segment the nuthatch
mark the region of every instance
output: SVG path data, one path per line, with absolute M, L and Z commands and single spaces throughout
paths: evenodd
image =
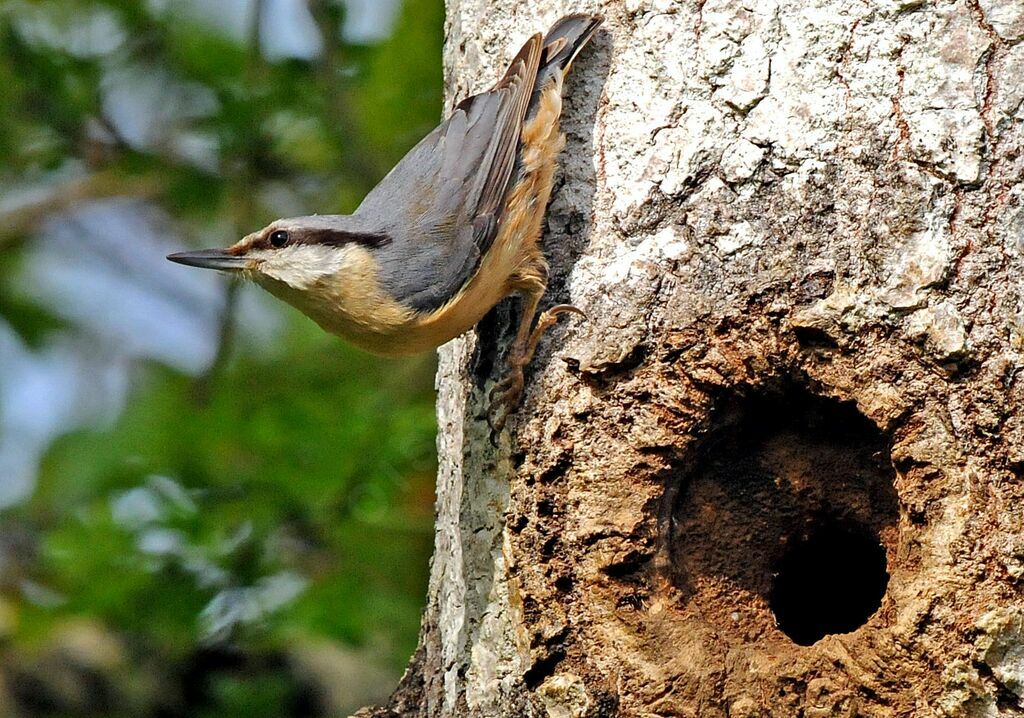
M 316 215 L 278 220 L 226 249 L 171 254 L 168 259 L 186 265 L 240 273 L 311 317 L 323 328 L 373 353 L 396 356 L 433 349 L 470 329 L 503 298 L 515 292 L 523 296 L 523 313 L 509 357 L 510 373 L 491 394 L 509 407 L 515 405 L 523 388 L 523 367 L 530 361 L 540 336 L 561 312 L 580 311 L 569 305 L 553 306 L 533 322 L 547 285 L 548 267 L 538 242 L 564 137 L 559 128 L 563 80 L 573 60 L 603 21 L 598 15 L 569 15 L 556 22 L 543 40 L 538 32 L 525 43 L 500 81 L 491 90 L 462 100 L 449 118 L 417 144 L 366 197 L 352 215 Z

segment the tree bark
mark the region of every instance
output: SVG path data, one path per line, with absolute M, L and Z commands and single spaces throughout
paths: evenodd
M 1024 5 L 1018 0 L 687 0 L 610 0 L 585 6 L 606 14 L 605 28 L 577 61 L 567 86 L 561 180 L 549 209 L 545 243 L 553 270 L 548 302 L 569 301 L 587 311 L 590 321 L 565 321 L 550 332 L 530 370 L 525 400 L 505 433 L 492 443 L 484 418 L 487 389 L 501 376 L 515 305 L 501 305 L 477 330 L 443 347 L 438 377 L 439 457 L 436 547 L 419 651 L 391 705 L 365 714 L 449 717 L 752 716 L 1007 716 L 1024 714 L 1024 384 L 1024 295 Z M 525 37 L 579 6 L 555 0 L 494 4 L 486 0 L 449 0 L 445 68 L 451 101 L 492 84 Z

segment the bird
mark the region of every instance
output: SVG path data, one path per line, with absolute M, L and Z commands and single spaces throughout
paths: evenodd
M 511 61 L 504 75 L 491 89 L 459 101 L 448 118 L 414 146 L 368 194 L 352 214 L 325 214 L 279 219 L 226 248 L 168 254 L 167 259 L 185 265 L 233 273 L 250 280 L 304 313 L 326 330 L 373 354 L 398 357 L 431 350 L 470 330 L 501 300 L 516 293 L 522 297 L 521 318 L 507 358 L 507 374 L 489 392 L 495 427 L 499 431 L 524 390 L 524 370 L 534 354 L 541 335 L 564 313 L 586 314 L 570 304 L 557 304 L 536 316 L 548 283 L 548 266 L 540 241 L 559 156 L 566 142 L 560 126 L 564 80 L 573 62 L 603 21 L 598 14 L 570 14 L 559 19 L 543 37 L 539 32 L 530 37 Z

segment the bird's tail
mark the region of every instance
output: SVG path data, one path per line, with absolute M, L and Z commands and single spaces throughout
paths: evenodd
M 568 73 L 572 62 L 604 20 L 600 15 L 580 14 L 571 14 L 560 19 L 550 29 L 544 39 L 538 78 L 537 87 L 543 86 L 541 80 L 546 78 L 547 73 L 558 70 L 563 76 Z
M 562 18 L 555 23 L 548 32 L 543 41 L 537 76 L 526 116 L 529 121 L 541 107 L 543 96 L 553 81 L 557 80 L 559 88 L 573 61 L 603 21 L 601 15 L 573 14 Z

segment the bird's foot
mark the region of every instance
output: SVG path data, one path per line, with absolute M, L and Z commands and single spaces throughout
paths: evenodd
M 525 386 L 524 371 L 526 365 L 532 360 L 540 340 L 546 330 L 556 323 L 559 315 L 569 313 L 576 314 L 589 320 L 586 313 L 573 305 L 561 304 L 550 308 L 541 314 L 537 321 L 536 325 L 523 346 L 513 348 L 509 358 L 509 371 L 505 378 L 496 384 L 489 394 L 490 407 L 489 412 L 491 429 L 495 434 L 500 433 L 506 424 L 509 417 L 518 404 Z
M 515 360 L 510 367 L 507 375 L 493 387 L 489 395 L 490 408 L 489 409 L 490 425 L 493 433 L 498 434 L 503 430 L 510 415 L 517 405 L 521 397 L 525 382 L 524 377 L 524 370 L 525 362 Z

